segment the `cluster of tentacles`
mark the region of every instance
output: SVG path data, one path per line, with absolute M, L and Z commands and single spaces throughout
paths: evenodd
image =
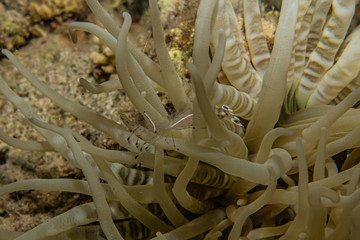
M 119 151 L 98 148 L 77 132 L 71 129 L 54 125 L 41 119 L 28 103 L 11 90 L 4 80 L 0 77 L 0 91 L 17 107 L 36 130 L 45 138 L 46 142 L 22 141 L 1 133 L 0 139 L 15 147 L 33 151 L 56 151 L 84 173 L 85 180 L 67 179 L 34 179 L 17 182 L 0 187 L 0 194 L 29 189 L 76 192 L 92 196 L 93 201 L 76 207 L 24 233 L 0 230 L 0 239 L 138 239 L 142 238 L 167 239 L 263 239 L 356 239 L 360 234 L 360 191 L 359 187 L 360 127 L 360 110 L 355 107 L 360 98 L 359 80 L 360 62 L 360 27 L 349 29 L 356 7 L 356 0 L 284 0 L 276 33 L 274 46 L 270 54 L 262 27 L 258 1 L 243 0 L 246 39 L 250 57 L 246 53 L 242 35 L 230 0 L 201 0 L 197 15 L 192 60 L 187 65 L 191 75 L 191 83 L 184 82 L 179 77 L 168 53 L 156 0 L 150 0 L 150 12 L 154 42 L 158 64 L 136 48 L 127 38 L 131 22 L 131 16 L 125 12 L 121 28 L 114 23 L 110 16 L 96 0 L 85 0 L 104 27 L 85 22 L 73 22 L 69 27 L 72 40 L 76 42 L 76 30 L 90 32 L 101 40 L 114 52 L 118 77 L 100 84 L 81 79 L 82 86 L 92 93 L 102 93 L 122 88 L 146 123 L 143 127 L 122 115 L 125 127 L 75 102 L 69 101 L 40 81 L 7 50 L 2 51 L 32 85 L 64 110 L 111 137 L 127 150 Z M 173 104 L 175 113 L 170 117 L 157 94 L 158 90 L 165 92 Z M 347 154 L 339 165 L 331 157 L 343 151 Z M 221 84 L 216 80 L 221 70 L 230 84 Z M 134 163 L 141 163 L 142 169 L 133 168 Z

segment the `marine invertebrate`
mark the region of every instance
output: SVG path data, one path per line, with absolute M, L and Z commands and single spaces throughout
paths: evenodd
M 341 0 L 295 0 L 284 0 L 273 48 L 270 54 L 260 28 L 258 6 L 254 1 L 244 1 L 246 34 L 250 52 L 250 58 L 245 55 L 245 49 L 239 42 L 241 38 L 230 1 L 224 0 L 201 1 L 195 26 L 195 37 L 193 51 L 193 63 L 187 63 L 192 79 L 191 85 L 180 80 L 172 63 L 163 36 L 159 13 L 155 0 L 149 0 L 155 49 L 159 63 L 155 63 L 132 45 L 127 39 L 132 17 L 125 12 L 122 28 L 118 28 L 96 0 L 87 0 L 88 5 L 103 24 L 105 29 L 91 23 L 75 22 L 69 26 L 72 39 L 76 42 L 76 30 L 90 32 L 100 38 L 115 54 L 116 68 L 120 81 L 112 80 L 99 85 L 82 80 L 82 86 L 93 92 L 107 92 L 122 86 L 135 107 L 151 125 L 149 129 L 133 122 L 122 114 L 122 119 L 128 129 L 80 105 L 64 98 L 36 78 L 7 50 L 2 51 L 27 79 L 40 91 L 63 109 L 112 137 L 128 151 L 103 150 L 92 145 L 80 134 L 66 127 L 60 127 L 44 121 L 32 110 L 30 105 L 12 91 L 0 77 L 0 90 L 14 105 L 20 109 L 35 129 L 45 137 L 46 142 L 21 141 L 1 134 L 1 139 L 12 146 L 39 151 L 57 151 L 84 173 L 86 180 L 62 179 L 38 179 L 22 181 L 0 187 L 0 194 L 27 189 L 52 190 L 78 192 L 91 195 L 93 202 L 79 206 L 44 223 L 26 233 L 2 232 L 7 238 L 27 239 L 88 238 L 102 230 L 107 239 L 122 239 L 123 219 L 134 219 L 152 231 L 146 236 L 161 239 L 186 239 L 198 236 L 213 240 L 220 237 L 257 239 L 266 237 L 323 239 L 355 239 L 359 234 L 359 180 L 358 155 L 360 143 L 358 118 L 359 110 L 352 107 L 359 101 L 360 88 L 351 88 L 358 85 L 359 66 L 351 60 L 358 51 L 358 27 L 345 37 L 355 6 L 355 1 Z M 165 90 L 172 102 L 179 120 L 172 124 L 150 81 L 155 82 Z M 244 137 L 239 125 L 218 116 L 215 110 L 223 106 L 222 115 L 239 116 L 246 125 Z M 348 152 L 341 168 L 331 157 L 343 151 Z M 220 69 L 225 73 L 231 85 L 215 82 Z M 142 166 L 153 171 L 146 177 L 143 171 L 131 168 L 137 160 Z M 163 214 L 157 215 L 148 210 L 153 202 L 159 205 Z M 129 185 L 129 176 L 139 179 L 137 185 Z M 326 105 L 335 98 L 342 98 L 338 105 Z M 83 226 L 93 222 L 99 222 L 99 226 Z M 353 90 L 344 98 L 341 91 Z M 167 182 L 164 175 L 171 176 Z

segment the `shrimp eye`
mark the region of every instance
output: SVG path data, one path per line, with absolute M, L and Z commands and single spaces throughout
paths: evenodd
M 244 126 L 241 124 L 241 120 L 237 117 L 235 116 L 231 118 L 231 121 L 235 124 L 240 126 Z
M 222 107 L 223 110 L 230 110 L 230 107 L 227 105 L 223 104 Z

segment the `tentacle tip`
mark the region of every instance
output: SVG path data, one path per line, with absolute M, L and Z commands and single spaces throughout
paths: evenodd
M 123 18 L 130 17 L 131 19 L 131 15 L 128 13 L 130 12 L 124 11 L 122 13 Z
M 68 28 L 70 37 L 73 43 L 77 43 L 78 39 L 77 37 L 76 30 L 72 27 L 71 22 Z
M 80 77 L 79 81 L 82 86 L 85 87 L 82 85 L 86 84 L 87 80 L 84 78 Z
M 70 37 L 73 43 L 75 44 L 79 41 L 78 40 L 77 36 L 74 30 L 70 30 L 69 28 L 70 36 Z
M 99 93 L 96 88 L 96 84 L 93 84 L 86 80 L 87 79 L 81 78 L 79 80 L 80 85 L 85 89 L 90 92 L 95 94 Z
M 219 35 L 225 35 L 225 29 L 221 28 L 218 30 Z
M 7 56 L 7 55 L 10 51 L 7 49 L 3 48 L 0 50 L 1 54 L 2 54 L 6 56 Z
M 30 122 L 33 118 L 33 114 L 29 113 L 26 115 L 26 118 L 30 120 Z

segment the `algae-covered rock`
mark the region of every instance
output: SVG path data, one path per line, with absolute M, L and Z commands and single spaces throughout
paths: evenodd
M 29 19 L 20 13 L 14 10 L 10 10 L 6 11 L 5 7 L 0 1 L 0 48 L 6 48 L 11 50 L 22 45 L 26 44 L 26 39 L 30 36 L 29 27 L 30 26 Z
M 84 1 L 82 0 L 31 0 L 28 8 L 31 19 L 35 22 L 43 20 L 48 20 L 56 16 L 58 16 L 65 13 L 72 13 L 79 14 L 83 12 L 85 8 Z

